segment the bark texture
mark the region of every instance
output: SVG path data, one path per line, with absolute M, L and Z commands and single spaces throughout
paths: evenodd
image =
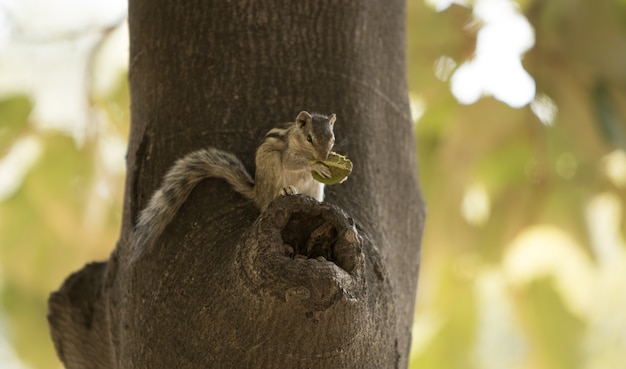
M 129 12 L 131 44 L 130 78 L 132 115 L 123 224 L 120 239 L 108 262 L 90 264 L 67 279 L 49 300 L 49 323 L 57 351 L 66 368 L 407 368 L 424 212 L 418 187 L 413 136 L 410 120 L 405 73 L 404 37 L 405 3 L 399 0 L 368 0 L 349 2 L 327 0 L 277 1 L 131 0 Z M 175 160 L 192 150 L 211 145 L 235 153 L 253 172 L 254 152 L 265 132 L 278 123 L 293 120 L 300 110 L 337 114 L 336 150 L 349 156 L 355 169 L 346 183 L 327 188 L 327 201 L 322 204 L 303 196 L 280 197 L 262 214 L 221 180 L 207 180 L 198 185 L 164 233 L 151 248 L 130 247 L 134 220 Z

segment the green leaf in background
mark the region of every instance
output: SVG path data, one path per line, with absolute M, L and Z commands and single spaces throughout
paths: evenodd
M 583 368 L 584 362 L 582 358 L 582 337 L 585 326 L 583 322 L 570 311 L 569 311 L 554 287 L 552 279 L 544 278 L 532 282 L 518 294 L 517 305 L 520 311 L 524 326 L 532 344 L 533 348 L 532 361 L 536 364 L 532 367 L 546 369 L 572 369 Z
M 78 258 L 81 246 L 89 244 L 77 232 L 81 227 L 84 217 L 84 209 L 89 181 L 92 171 L 88 149 L 78 150 L 72 138 L 59 134 L 47 134 L 41 138 L 42 154 L 39 161 L 30 169 L 18 191 L 0 204 L 0 268 L 4 285 L 0 290 L 1 310 L 9 319 L 10 337 L 19 356 L 28 359 L 27 363 L 37 368 L 56 368 L 54 353 L 47 333 L 46 310 L 47 295 L 60 284 L 69 264 L 75 269 L 82 263 Z M 41 332 L 35 336 L 32 332 Z
M 410 368 L 421 368 L 470 369 L 475 368 L 472 358 L 473 354 L 472 350 L 476 340 L 477 327 L 476 300 L 473 286 L 473 282 L 464 269 L 466 255 L 455 255 L 446 259 L 444 267 L 437 276 L 437 282 L 442 288 L 438 290 L 430 304 L 429 308 L 437 313 L 442 319 L 441 325 L 438 331 L 420 353 L 411 356 Z
M 610 248 L 613 236 L 594 230 L 590 223 L 616 223 L 615 249 L 623 250 L 626 202 L 625 186 L 607 180 L 607 155 L 618 156 L 626 147 L 626 0 L 569 1 L 565 0 L 544 1 L 516 0 L 534 30 L 535 44 L 521 58 L 522 66 L 534 77 L 537 95 L 533 104 L 515 109 L 486 96 L 471 105 L 459 105 L 450 92 L 451 79 L 437 73 L 440 57 L 454 68 L 475 57 L 475 38 L 481 27 L 480 20 L 472 16 L 474 0 L 461 7 L 455 3 L 439 13 L 427 5 L 435 2 L 417 0 L 407 2 L 407 63 L 411 93 L 423 109 L 416 125 L 416 136 L 421 184 L 428 209 L 419 282 L 414 337 L 418 338 L 411 360 L 411 369 L 449 369 L 477 367 L 481 369 L 594 369 L 617 368 L 626 361 L 626 345 L 623 339 L 605 338 L 607 323 L 617 332 L 624 332 L 623 318 L 618 314 L 607 314 L 600 330 L 588 316 L 580 317 L 571 312 L 549 278 L 519 288 L 508 285 L 502 296 L 511 308 L 510 324 L 504 326 L 502 336 L 511 337 L 520 334 L 527 349 L 520 352 L 519 366 L 506 366 L 509 342 L 496 340 L 492 346 L 479 347 L 480 341 L 461 333 L 484 332 L 484 321 L 474 315 L 483 316 L 484 310 L 471 295 L 479 283 L 473 276 L 501 266 L 509 244 L 527 230 L 538 225 L 558 228 L 578 243 L 583 251 L 594 256 L 598 248 Z M 463 211 L 465 200 L 475 187 L 483 190 L 487 217 L 483 222 L 472 222 Z M 591 219 L 589 204 L 598 194 L 611 193 L 616 201 L 613 218 Z M 459 255 L 466 255 L 471 267 L 466 278 L 449 278 Z M 626 280 L 622 259 L 614 258 L 613 270 L 598 262 L 598 273 L 613 273 L 616 280 Z M 626 311 L 626 289 L 616 288 L 611 294 L 616 309 Z M 553 107 L 551 119 L 541 120 L 537 111 L 543 95 Z M 580 277 L 596 291 L 603 287 L 602 281 Z M 488 360 L 476 362 L 472 356 L 478 348 Z M 612 303 L 605 296 L 593 296 L 602 307 Z M 582 344 L 595 337 L 602 337 L 595 348 Z M 435 317 L 436 329 L 424 323 L 423 317 Z M 563 263 L 576 273 L 576 263 L 565 257 Z M 624 165 L 614 163 L 613 172 L 624 172 Z M 570 288 L 578 288 L 577 281 L 570 281 Z
M 617 109 L 606 84 L 601 82 L 597 84 L 593 92 L 593 101 L 594 101 L 598 124 L 600 130 L 608 142 L 623 150 L 626 150 L 626 122 L 624 118 L 620 116 L 619 112 Z
M 0 156 L 4 155 L 5 151 L 20 133 L 26 124 L 33 106 L 29 98 L 24 95 L 16 95 L 0 100 Z
M 78 269 L 87 261 L 102 259 L 109 253 L 117 237 L 119 219 L 110 222 L 112 212 L 118 215 L 120 202 L 103 200 L 97 190 L 98 179 L 97 166 L 98 151 L 96 145 L 89 142 L 78 148 L 73 139 L 61 133 L 39 132 L 42 155 L 29 171 L 16 193 L 0 203 L 0 307 L 0 314 L 7 318 L 8 337 L 19 356 L 35 369 L 57 369 L 59 365 L 49 337 L 46 319 L 47 299 L 50 292 L 58 288 L 70 272 Z

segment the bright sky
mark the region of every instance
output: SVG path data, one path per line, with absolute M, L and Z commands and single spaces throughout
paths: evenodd
M 35 102 L 32 121 L 38 123 L 44 128 L 54 128 L 67 132 L 81 143 L 86 116 L 86 95 L 85 75 L 87 68 L 87 54 L 101 37 L 102 28 L 118 23 L 126 17 L 127 0 L 92 0 L 88 1 L 74 0 L 0 0 L 0 97 L 19 92 L 28 94 Z M 99 80 L 113 79 L 118 76 L 120 65 L 127 65 L 128 37 L 120 32 L 122 37 L 116 37 L 118 44 L 113 52 L 106 53 L 107 67 L 99 69 Z
M 474 15 L 481 25 L 477 35 L 475 56 L 458 67 L 451 77 L 451 89 L 453 94 L 461 104 L 472 104 L 483 96 L 491 96 L 513 107 L 518 108 L 529 104 L 535 98 L 535 83 L 533 79 L 524 69 L 521 63 L 522 55 L 533 46 L 535 38 L 533 29 L 529 22 L 519 11 L 517 4 L 511 0 L 475 0 L 473 8 Z M 444 10 L 454 3 L 464 5 L 467 1 L 457 0 L 426 0 L 438 11 Z

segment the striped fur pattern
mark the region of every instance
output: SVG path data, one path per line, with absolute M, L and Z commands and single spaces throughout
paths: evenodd
M 193 152 L 178 160 L 165 176 L 162 186 L 154 193 L 145 209 L 141 211 L 134 233 L 136 245 L 148 246 L 164 231 L 196 185 L 205 178 L 221 178 L 227 181 L 234 189 L 245 197 L 254 201 L 259 209 L 265 210 L 271 201 L 279 195 L 303 193 L 323 202 L 325 185 L 313 179 L 310 171 L 314 170 L 324 176 L 330 176 L 329 168 L 320 163 L 311 164 L 310 160 L 325 160 L 334 144 L 333 126 L 335 119 L 334 114 L 329 117 L 318 114 L 309 114 L 303 110 L 295 121 L 282 128 L 274 128 L 267 133 L 256 154 L 256 176 L 254 181 L 240 160 L 232 154 L 211 147 Z
M 284 127 L 271 129 L 266 135 L 264 141 L 259 147 L 256 154 L 255 200 L 259 208 L 265 209 L 274 198 L 279 195 L 300 193 L 316 198 L 319 202 L 324 200 L 324 184 L 313 179 L 311 173 L 312 169 L 325 176 L 330 176 L 329 168 L 319 163 L 311 164 L 310 160 L 325 160 L 332 148 L 335 140 L 333 130 L 335 118 L 334 114 L 329 117 L 319 114 L 310 114 L 304 111 L 298 115 L 295 122 L 291 123 Z

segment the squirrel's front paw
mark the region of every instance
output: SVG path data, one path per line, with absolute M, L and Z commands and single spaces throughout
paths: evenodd
M 295 187 L 291 185 L 290 185 L 280 189 L 279 194 L 281 196 L 290 195 L 294 195 L 299 193 L 298 189 Z
M 328 178 L 332 176 L 332 174 L 329 168 L 325 165 L 319 162 L 318 162 L 312 165 L 312 167 L 313 171 L 317 172 L 319 175 L 325 178 Z

